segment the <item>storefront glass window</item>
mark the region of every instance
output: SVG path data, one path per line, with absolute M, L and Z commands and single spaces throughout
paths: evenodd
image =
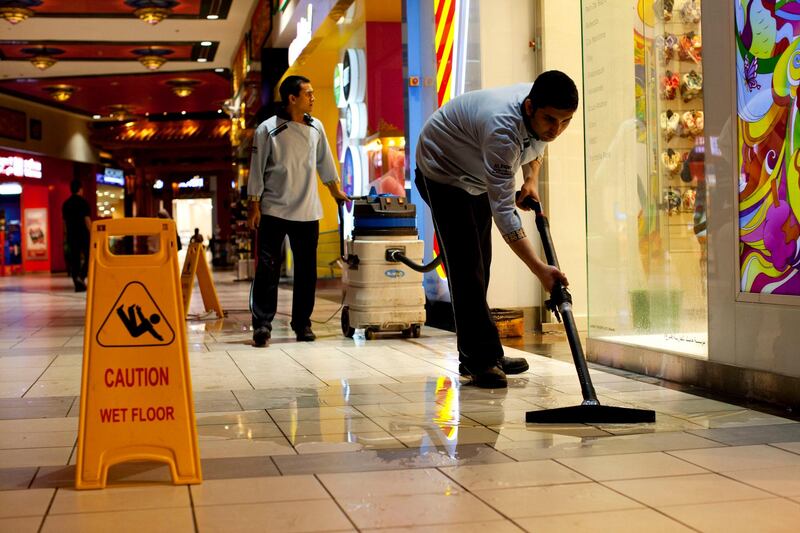
M 99 218 L 124 218 L 124 188 L 115 186 L 98 184 L 96 190 L 97 200 L 96 198 L 97 214 Z
M 589 337 L 699 357 L 707 357 L 706 254 L 702 37 L 700 0 L 583 0 L 584 98 L 586 129 L 587 256 L 589 301 Z

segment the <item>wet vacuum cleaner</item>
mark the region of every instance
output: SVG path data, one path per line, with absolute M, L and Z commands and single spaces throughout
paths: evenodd
M 366 339 L 373 340 L 379 332 L 401 332 L 404 337 L 419 337 L 426 318 L 422 273 L 434 269 L 440 262 L 423 265 L 416 262 L 422 260 L 424 244 L 418 237 L 415 206 L 403 197 L 388 195 L 370 195 L 353 199 L 354 224 L 351 237 L 346 240 L 340 223 L 340 252 L 343 263 L 343 283 L 344 299 L 341 317 L 343 336 L 352 338 L 356 329 L 364 329 Z M 343 205 L 339 204 L 340 221 Z
M 606 406 L 600 404 L 593 386 L 572 312 L 572 300 L 570 292 L 557 281 L 550 294 L 551 298 L 546 303 L 547 308 L 552 311 L 558 320 L 563 322 L 581 387 L 583 399 L 582 404 L 575 406 L 526 412 L 526 423 L 557 424 L 575 424 L 579 423 L 590 424 L 600 423 L 621 424 L 655 422 L 655 412 L 651 410 Z M 536 215 L 536 222 L 548 264 L 560 269 L 551 238 L 548 219 L 542 212 L 540 204 L 531 198 L 527 198 L 523 205 L 532 209 Z

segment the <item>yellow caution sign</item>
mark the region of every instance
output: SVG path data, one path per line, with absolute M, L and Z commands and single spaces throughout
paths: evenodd
M 218 298 L 209 267 L 205 258 L 205 249 L 202 243 L 191 242 L 187 251 L 181 275 L 181 285 L 184 309 L 184 313 L 188 315 L 191 300 L 194 278 L 197 277 L 206 313 L 213 309 L 219 318 L 225 316 Z
M 190 484 L 202 481 L 192 394 L 184 314 L 178 293 L 179 275 L 175 238 L 176 232 L 174 221 L 154 218 L 134 218 L 94 222 L 92 230 L 85 328 L 77 457 L 76 489 L 105 488 L 109 466 L 126 461 L 156 461 L 168 463 L 175 484 Z M 116 255 L 111 253 L 109 243 L 111 237 L 125 235 L 157 237 L 160 245 L 156 253 L 144 255 Z

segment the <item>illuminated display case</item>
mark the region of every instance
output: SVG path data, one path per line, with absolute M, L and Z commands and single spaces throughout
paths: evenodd
M 110 168 L 105 168 L 103 173 L 96 174 L 96 198 L 97 216 L 100 218 L 124 218 L 125 177 L 122 170 Z
M 587 244 L 589 287 L 589 337 L 703 358 L 708 356 L 707 272 L 704 155 L 703 63 L 700 0 L 630 0 L 615 2 L 583 0 L 584 102 L 586 112 Z

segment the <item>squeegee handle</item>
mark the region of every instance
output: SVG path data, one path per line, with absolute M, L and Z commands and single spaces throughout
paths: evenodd
M 549 228 L 549 222 L 546 216 L 543 214 L 541 204 L 530 196 L 525 198 L 522 205 L 534 211 L 536 215 L 536 224 L 541 240 L 546 259 L 548 264 L 560 269 L 558 259 L 556 255 Z M 521 192 L 517 191 L 515 196 L 518 198 Z

